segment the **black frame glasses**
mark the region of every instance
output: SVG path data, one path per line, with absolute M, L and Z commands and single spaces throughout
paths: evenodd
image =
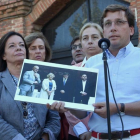
M 76 50 L 77 48 L 78 46 L 80 50 L 81 48 L 82 50 L 82 48 L 81 44 L 77 45 L 74 45 L 74 43 L 71 47 L 72 50 Z
M 113 22 L 114 22 L 115 25 L 120 26 L 124 25 L 126 22 L 129 22 L 121 19 L 118 19 L 114 21 L 109 21 L 111 20 L 105 22 L 104 24 L 103 22 L 104 27 L 108 28 L 111 27 Z

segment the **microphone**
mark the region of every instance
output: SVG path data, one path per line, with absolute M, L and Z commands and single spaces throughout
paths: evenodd
M 110 46 L 110 42 L 107 38 L 103 38 L 99 40 L 98 45 L 101 49 L 105 50 L 109 48 Z

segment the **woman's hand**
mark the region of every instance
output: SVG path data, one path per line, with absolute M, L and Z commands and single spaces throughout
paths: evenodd
M 47 91 L 48 95 L 51 95 L 52 91 Z

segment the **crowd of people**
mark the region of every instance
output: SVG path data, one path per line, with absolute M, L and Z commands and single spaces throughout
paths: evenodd
M 90 113 L 85 111 L 75 110 L 65 108 L 65 102 L 55 102 L 51 105 L 49 104 L 45 105 L 23 102 L 14 100 L 15 93 L 21 70 L 24 59 L 29 59 L 39 61 L 49 62 L 51 59 L 52 53 L 48 42 L 42 33 L 32 33 L 24 38 L 21 34 L 11 31 L 5 34 L 0 40 L 0 140 L 99 140 L 108 139 L 107 115 L 104 76 L 104 69 L 102 57 L 102 51 L 98 45 L 98 41 L 103 37 L 110 40 L 110 47 L 106 51 L 108 62 L 108 66 L 110 73 L 110 79 L 112 86 L 109 85 L 109 101 L 111 133 L 111 139 L 116 140 L 120 139 L 127 140 L 140 140 L 140 91 L 139 80 L 140 76 L 139 72 L 140 64 L 139 59 L 140 53 L 140 49 L 132 45 L 131 38 L 134 33 L 134 15 L 130 9 L 121 5 L 112 4 L 106 7 L 101 18 L 101 26 L 95 23 L 90 22 L 85 24 L 81 29 L 79 33 L 79 37 L 74 38 L 70 45 L 73 59 L 73 67 L 79 66 L 77 67 L 95 68 L 99 69 L 96 97 L 96 102 L 93 103 L 94 111 Z M 42 82 L 41 92 L 43 97 L 52 98 L 54 97 L 54 91 L 57 89 L 55 81 L 52 79 L 56 76 L 52 73 L 48 73 L 47 78 L 41 81 L 38 72 L 39 68 L 38 66 L 34 66 L 32 71 L 27 71 L 23 77 L 23 82 L 20 86 L 20 95 L 25 95 L 32 96 L 35 85 Z M 86 90 L 85 82 L 88 75 L 84 74 L 81 77 L 84 83 L 84 87 Z M 64 97 L 70 99 L 73 89 L 69 89 L 69 93 Z M 88 91 L 79 91 L 83 96 L 92 90 Z M 64 94 L 65 90 L 64 87 L 59 89 L 60 93 Z M 124 128 L 122 130 L 122 124 L 120 120 L 120 115 L 122 118 Z M 69 75 L 65 74 L 63 79 L 65 79 Z M 115 104 L 114 97 L 115 97 L 117 104 Z M 64 85 L 66 81 L 62 80 Z M 80 98 L 78 102 L 84 99 Z M 114 92 L 114 96 L 112 92 L 112 88 Z

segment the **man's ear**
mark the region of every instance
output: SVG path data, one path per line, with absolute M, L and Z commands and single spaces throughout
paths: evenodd
M 130 29 L 130 35 L 131 37 L 134 33 L 134 27 L 129 27 Z

